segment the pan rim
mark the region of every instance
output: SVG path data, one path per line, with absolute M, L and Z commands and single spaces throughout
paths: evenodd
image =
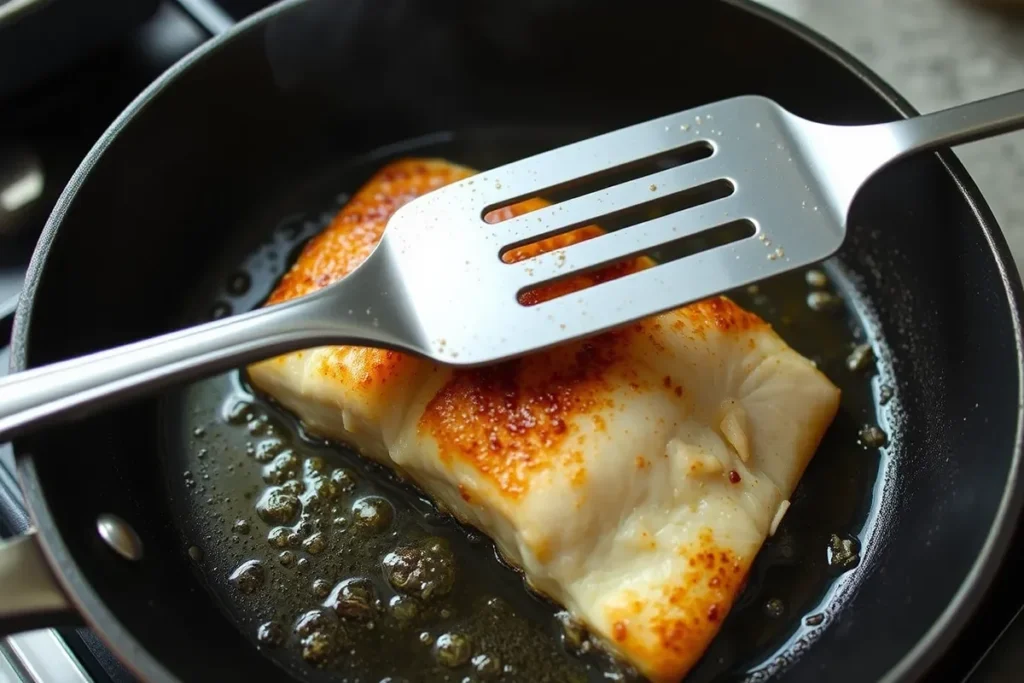
M 931 668 L 948 645 L 959 635 L 987 592 L 1004 559 L 1024 505 L 1024 472 L 1020 466 L 1024 441 L 1024 351 L 1021 318 L 1024 295 L 1019 274 L 999 225 L 973 179 L 953 152 L 945 150 L 936 155 L 964 197 L 992 252 L 1007 300 L 1015 337 L 1018 398 L 1015 441 L 1010 466 L 1000 503 L 979 554 L 948 605 L 920 639 L 881 679 L 881 683 L 915 680 Z M 11 336 L 11 372 L 26 369 L 32 307 L 50 249 L 64 217 L 87 176 L 122 129 L 180 75 L 212 53 L 254 27 L 311 0 L 281 0 L 249 16 L 219 36 L 207 41 L 179 60 L 142 91 L 107 128 L 81 162 L 58 199 L 42 231 L 29 265 Z M 142 679 L 156 683 L 177 683 L 178 679 L 120 623 L 78 569 L 76 561 L 62 541 L 31 455 L 13 443 L 22 489 L 43 550 L 58 580 L 81 615 L 125 666 Z M 778 27 L 816 49 L 863 82 L 901 117 L 913 116 L 919 113 L 876 73 L 844 49 L 806 25 L 751 0 L 723 0 L 727 4 Z

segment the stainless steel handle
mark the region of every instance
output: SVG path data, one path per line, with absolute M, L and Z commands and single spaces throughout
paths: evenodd
M 39 628 L 78 623 L 79 619 L 53 574 L 44 556 L 35 533 L 31 533 L 0 542 L 0 636 Z
M 882 125 L 892 137 L 897 152 L 894 159 L 915 152 L 967 143 L 1024 128 L 1024 90 L 1018 90 L 931 113 Z
M 60 418 L 84 416 L 111 404 L 178 381 L 193 379 L 238 365 L 294 350 L 299 347 L 326 342 L 331 335 L 316 329 L 315 297 L 308 297 L 127 345 L 10 375 L 0 380 L 0 441 L 7 441 L 31 427 L 39 427 Z
M 1024 90 L 1019 90 L 924 115 L 892 122 L 868 125 L 838 126 L 801 121 L 793 130 L 796 143 L 805 148 L 805 157 L 822 167 L 817 174 L 829 184 L 829 198 L 839 219 L 844 221 L 858 192 L 873 175 L 891 163 L 908 155 L 941 147 L 961 144 L 1024 128 Z
M 70 417 L 82 417 L 107 406 L 177 382 L 195 379 L 237 366 L 305 348 L 335 344 L 360 343 L 393 348 L 408 348 L 415 334 L 409 327 L 401 298 L 387 291 L 382 283 L 390 282 L 389 262 L 375 253 L 353 272 L 331 286 L 293 300 L 237 316 L 139 342 L 14 374 L 0 380 L 0 441 L 7 441 L 30 429 Z

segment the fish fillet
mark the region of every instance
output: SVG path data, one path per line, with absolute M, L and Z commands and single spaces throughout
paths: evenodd
M 654 681 L 680 680 L 701 657 L 741 590 L 753 559 L 774 525 L 837 411 L 840 391 L 806 359 L 789 347 L 764 320 L 719 296 L 586 340 L 490 367 L 455 370 L 392 351 L 351 347 L 327 347 L 292 353 L 249 366 L 251 382 L 301 418 L 310 431 L 351 444 L 362 454 L 401 472 L 453 515 L 488 534 L 510 562 L 521 568 L 532 586 L 566 607 L 613 650 Z M 472 170 L 439 159 L 406 159 L 382 168 L 309 244 L 269 298 L 268 305 L 306 294 L 344 276 L 368 256 L 394 210 L 417 196 L 472 174 Z M 539 290 L 541 299 L 650 265 L 639 260 Z M 591 226 L 507 254 L 513 261 L 601 235 L 599 228 Z M 541 200 L 530 200 L 487 217 L 495 222 L 543 206 Z

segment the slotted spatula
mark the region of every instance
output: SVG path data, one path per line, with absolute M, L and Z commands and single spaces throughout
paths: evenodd
M 454 365 L 470 366 L 495 362 L 592 334 L 823 260 L 843 245 L 848 212 L 859 188 L 881 167 L 912 152 L 961 143 L 1024 127 L 1024 90 L 912 119 L 867 126 L 832 126 L 801 119 L 761 96 L 738 97 L 649 121 L 524 159 L 433 191 L 396 211 L 379 245 L 366 262 L 340 282 L 299 299 L 159 337 L 13 375 L 0 381 L 0 441 L 57 418 L 82 415 L 156 388 L 302 348 L 342 344 L 390 347 Z M 629 258 L 728 225 L 748 227 L 741 239 L 535 305 L 521 303 L 523 293 L 542 284 Z M 690 206 L 566 248 L 510 264 L 500 258 L 508 249 L 634 210 L 692 195 Z M 595 191 L 498 223 L 483 220 L 489 211 L 672 153 L 691 161 Z

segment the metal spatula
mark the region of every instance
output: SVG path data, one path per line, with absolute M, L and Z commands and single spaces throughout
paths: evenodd
M 749 96 L 718 102 L 605 134 L 497 168 L 434 191 L 404 206 L 392 217 L 380 245 L 363 265 L 337 284 L 293 301 L 160 337 L 10 376 L 0 382 L 0 440 L 55 418 L 82 414 L 159 387 L 302 348 L 340 343 L 396 348 L 449 364 L 469 366 L 495 362 L 589 335 L 825 259 L 843 245 L 849 208 L 863 182 L 886 164 L 912 152 L 973 140 L 1024 127 L 1024 90 L 909 120 L 855 127 L 823 125 L 797 117 L 766 98 Z M 724 226 L 746 228 L 740 239 L 536 305 L 523 304 L 523 293 L 546 283 L 614 263 L 693 236 L 711 236 Z M 681 202 L 686 207 L 566 248 L 508 264 L 500 256 L 510 248 L 640 210 L 649 212 Z M 483 220 L 490 210 L 660 160 L 671 167 L 596 190 L 496 224 Z

